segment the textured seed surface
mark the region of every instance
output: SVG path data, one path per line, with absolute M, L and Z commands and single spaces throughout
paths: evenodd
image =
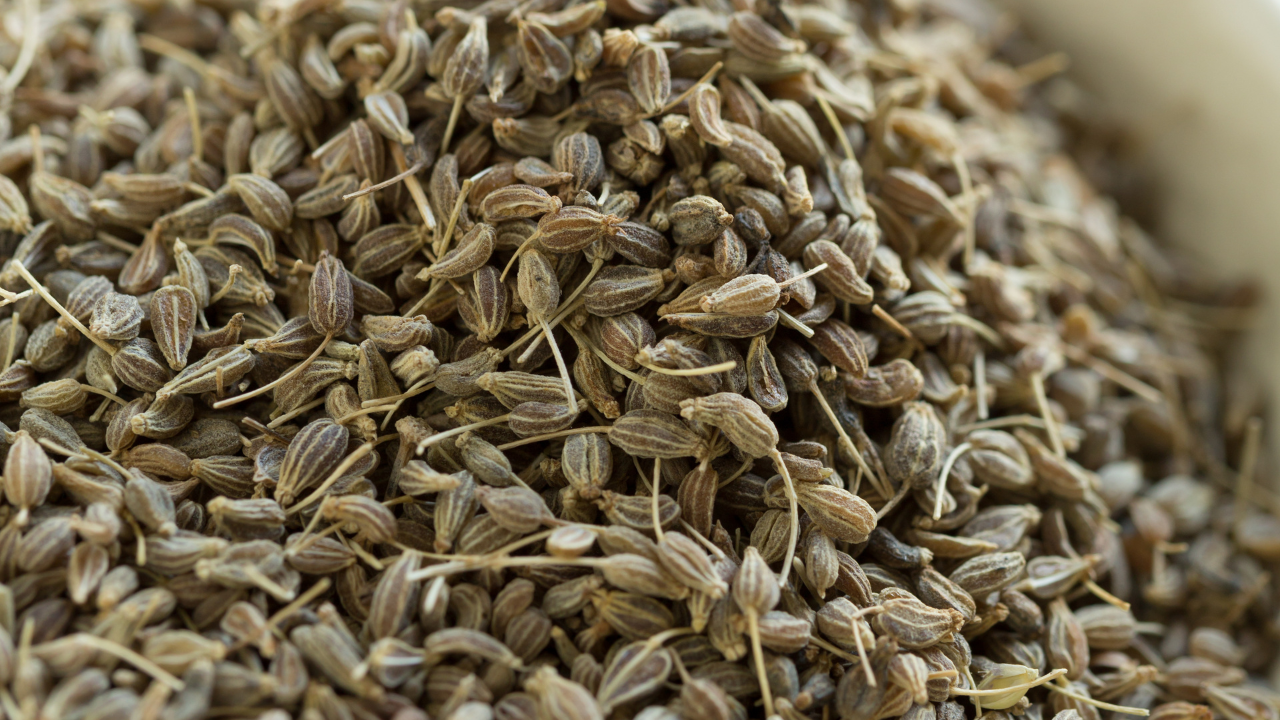
M 137 3 L 126 9 L 55 1 L 10 4 L 0 24 L 7 74 L 0 86 L 0 458 L 0 708 L 21 718 L 461 720 L 851 720 L 1086 719 L 1144 711 L 1161 720 L 1276 718 L 1278 508 L 1270 488 L 1265 403 L 1230 342 L 1259 306 L 1252 286 L 1204 278 L 1194 260 L 1167 257 L 1128 215 L 1152 199 L 1054 56 L 979 2 L 777 4 L 615 0 L 458 3 Z

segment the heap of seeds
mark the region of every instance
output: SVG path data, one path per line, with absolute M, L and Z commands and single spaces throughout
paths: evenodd
M 3 11 L 0 86 L 0 419 L 5 423 L 0 542 L 0 709 L 7 720 L 197 720 L 208 717 L 433 720 L 1096 719 L 1148 714 L 1160 720 L 1275 720 L 1280 696 L 1263 681 L 1276 670 L 1280 498 L 1258 482 L 1261 401 L 1241 380 L 1218 375 L 1228 329 L 1247 319 L 1249 293 L 1212 284 L 1165 257 L 1095 184 L 1129 189 L 1087 125 L 1056 56 L 1035 60 L 1001 17 L 975 2 L 707 0 L 486 0 L 480 4 L 373 0 L 97 3 L 25 0 Z

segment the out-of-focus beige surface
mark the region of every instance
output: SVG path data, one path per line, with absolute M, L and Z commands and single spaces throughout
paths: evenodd
M 1280 392 L 1280 3 L 1275 0 L 1006 0 L 1045 46 L 1066 51 L 1072 59 L 1071 73 L 1135 131 L 1143 146 L 1144 159 L 1158 175 L 1162 188 L 1160 238 L 1196 249 L 1215 273 L 1255 276 L 1265 282 L 1267 297 L 1259 325 L 1248 343 L 1243 361 L 1264 374 L 1273 398 Z M 1273 423 L 1269 439 L 1280 444 L 1280 428 Z

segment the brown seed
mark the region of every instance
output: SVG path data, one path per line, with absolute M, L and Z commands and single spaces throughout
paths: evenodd
M 116 293 L 108 293 L 95 304 L 89 328 L 92 334 L 102 339 L 119 342 L 132 340 L 138 336 L 143 318 L 143 313 L 136 297 Z
M 87 401 L 87 394 L 81 384 L 72 378 L 43 383 L 22 392 L 20 406 L 24 408 L 40 408 L 61 415 L 70 414 L 83 408 Z
M 586 309 L 594 315 L 604 317 L 617 315 L 638 309 L 657 296 L 665 287 L 668 275 L 662 270 L 626 265 L 603 268 L 582 295 Z
M 150 322 L 160 350 L 172 370 L 179 371 L 186 367 L 188 354 L 191 350 L 199 308 L 191 291 L 179 284 L 159 289 L 152 296 L 150 307 Z
M 341 260 L 332 257 L 323 252 L 311 279 L 309 313 L 311 324 L 318 333 L 331 335 L 343 331 L 353 318 L 353 296 L 350 281 Z
M 851 327 L 836 319 L 830 319 L 813 327 L 814 334 L 810 341 L 826 359 L 837 367 L 850 373 L 855 377 L 864 377 L 868 367 L 868 354 L 861 336 Z
M 568 49 L 547 27 L 536 21 L 522 20 L 517 23 L 518 36 L 516 44 L 517 58 L 527 77 L 537 90 L 544 93 L 554 93 L 570 78 L 573 68 L 573 60 Z
M 293 204 L 286 192 L 270 179 L 254 174 L 230 175 L 225 182 L 238 195 L 258 223 L 272 231 L 283 232 L 289 228 L 293 214 Z
M 798 501 L 815 523 L 834 539 L 855 543 L 865 541 L 877 524 L 875 514 L 867 503 L 859 497 L 845 490 L 821 483 L 797 483 L 795 488 Z
M 716 239 L 733 221 L 733 216 L 726 211 L 719 201 L 707 196 L 696 195 L 676 202 L 669 214 L 672 225 L 673 241 L 679 245 L 699 245 L 708 243 Z
M 661 111 L 671 91 L 671 75 L 668 60 L 664 50 L 654 45 L 643 44 L 628 58 L 626 70 L 628 85 L 642 110 L 649 114 L 655 114 Z
M 144 392 L 158 392 L 171 380 L 172 376 L 160 348 L 155 342 L 143 337 L 137 337 L 125 344 L 111 359 L 111 368 L 115 376 L 126 385 L 136 390 Z
M 397 271 L 412 257 L 416 254 L 423 244 L 424 238 L 421 228 L 403 224 L 390 224 L 381 226 L 363 233 L 356 244 L 354 252 L 355 260 L 351 271 L 356 277 L 367 280 L 377 279 Z

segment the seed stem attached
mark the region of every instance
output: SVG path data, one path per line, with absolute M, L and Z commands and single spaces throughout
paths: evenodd
M 792 562 L 798 541 L 799 511 L 798 500 L 792 479 L 780 452 L 776 448 L 771 451 L 770 456 L 783 479 L 784 486 L 789 504 L 790 516 L 789 522 L 790 526 L 788 548 L 783 560 L 779 581 L 779 585 L 784 588 L 791 569 Z
M 214 403 L 213 408 L 219 409 L 233 405 L 263 394 L 300 374 L 321 355 L 335 335 L 331 332 L 327 334 L 324 340 L 310 356 L 280 377 L 252 391 L 223 400 Z
M 1034 394 L 1042 416 L 1052 449 L 1059 458 L 1065 458 L 1066 454 L 1065 449 L 1057 421 L 1054 417 L 1048 402 L 1044 384 L 1043 374 L 1038 371 L 1031 374 L 1030 380 Z
M 635 360 L 643 367 L 659 374 L 682 377 L 692 377 L 710 375 L 730 371 L 737 367 L 736 361 L 731 360 L 716 364 L 698 368 L 668 368 L 641 361 Z
M 129 663 L 169 687 L 176 692 L 182 691 L 185 686 L 182 680 L 174 676 L 143 656 L 128 648 L 110 640 L 87 633 L 78 633 L 69 637 L 80 643 L 87 645 L 95 649 L 112 655 Z
M 466 99 L 464 95 L 460 94 L 454 98 L 454 101 L 442 139 L 439 152 L 441 155 L 446 154 L 463 105 Z
M 52 307 L 78 331 L 113 357 L 118 351 L 115 347 L 93 334 L 58 301 L 48 291 L 42 284 L 38 282 L 21 261 L 10 261 L 12 265 L 29 285 L 33 291 Z
M 444 232 L 434 243 L 433 249 L 437 257 L 443 257 L 448 250 L 462 208 L 472 187 L 472 180 L 468 177 L 462 183 Z
M 659 509 L 660 509 L 661 458 L 657 457 L 654 461 L 653 477 L 651 487 L 651 508 L 652 520 L 656 539 L 660 544 L 665 538 L 665 534 L 661 526 Z
M 771 686 L 770 688 L 764 662 L 763 651 L 760 638 L 758 612 L 754 607 L 746 609 L 752 651 L 758 682 L 761 690 L 767 718 L 775 715 Z
M 948 477 L 955 463 L 963 453 L 973 448 L 970 443 L 965 442 L 954 448 L 945 461 L 936 486 L 935 495 L 935 502 L 932 517 L 935 521 L 941 518 L 944 493 Z

